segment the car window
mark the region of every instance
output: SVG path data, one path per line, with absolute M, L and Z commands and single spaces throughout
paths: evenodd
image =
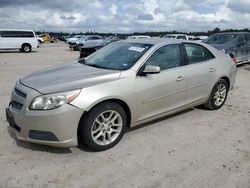
M 180 48 L 178 44 L 173 44 L 175 45 L 170 45 L 164 46 L 155 51 L 153 55 L 152 54 L 148 60 L 147 59 L 146 65 L 153 65 L 158 66 L 162 69 L 161 70 L 171 69 L 169 68 L 179 67 L 180 65 L 181 60 L 180 55 Z
M 246 40 L 249 45 L 250 43 L 250 34 L 245 34 Z
M 235 42 L 238 35 L 239 34 L 221 34 L 217 35 L 212 35 L 203 41 L 206 43 L 209 44 L 233 44 Z
M 202 46 L 197 44 L 194 44 L 184 43 L 184 46 L 186 51 L 188 62 L 188 64 L 192 64 L 201 62 L 206 61 L 210 59 L 214 58 L 214 56 L 209 50 Z
M 240 34 L 238 38 L 237 43 L 242 45 L 243 44 L 244 44 L 246 40 L 245 41 L 245 36 L 242 34 Z
M 178 39 L 186 39 L 186 37 L 182 35 L 175 37 Z
M 17 38 L 21 37 L 26 38 L 30 38 L 34 37 L 34 36 L 33 32 L 29 31 L 2 31 L 1 36 L 2 37 L 6 37 Z
M 175 38 L 175 36 L 171 35 L 167 35 L 163 36 L 163 38 Z

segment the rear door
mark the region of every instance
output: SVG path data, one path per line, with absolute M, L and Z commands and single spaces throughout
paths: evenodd
M 186 52 L 186 65 L 184 66 L 184 70 L 187 74 L 187 89 L 185 99 L 185 104 L 187 104 L 198 103 L 203 100 L 209 96 L 212 85 L 213 85 L 216 72 L 215 56 L 207 49 L 201 45 L 192 43 L 183 43 L 183 47 L 185 52 Z
M 177 108 L 184 105 L 184 101 L 186 85 L 185 73 L 182 66 L 181 49 L 179 44 L 174 44 L 172 45 L 168 45 L 161 47 L 152 54 L 143 66 L 149 65 L 153 65 L 161 67 L 161 72 L 157 74 L 151 74 L 143 76 L 138 76 L 136 79 L 137 106 L 138 112 L 138 121 L 143 120 L 163 113 Z

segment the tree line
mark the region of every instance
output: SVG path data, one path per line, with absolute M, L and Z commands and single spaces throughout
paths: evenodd
M 68 36 L 69 34 L 82 35 L 93 35 L 108 36 L 117 35 L 122 37 L 126 37 L 132 35 L 148 35 L 152 37 L 161 36 L 165 35 L 166 34 L 176 34 L 180 33 L 189 35 L 200 36 L 208 36 L 215 33 L 228 32 L 250 32 L 250 31 L 248 28 L 240 29 L 229 29 L 221 30 L 220 28 L 216 27 L 215 29 L 206 31 L 207 32 L 188 32 L 170 31 L 153 31 L 141 32 L 123 33 L 114 33 L 108 32 L 110 33 L 105 33 L 93 31 L 88 31 L 84 33 L 82 32 L 69 33 L 67 32 L 53 32 L 39 31 L 35 32 L 39 35 L 43 33 L 49 33 L 51 36 L 58 37 Z

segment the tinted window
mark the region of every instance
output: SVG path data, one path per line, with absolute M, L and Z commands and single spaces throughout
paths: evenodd
M 34 37 L 34 36 L 33 32 L 29 31 L 1 31 L 1 37 L 9 37 L 13 38 L 17 37 L 15 38 L 19 37 L 23 38 L 27 37 L 25 38 L 30 38 Z
M 245 37 L 242 33 L 241 35 L 239 35 L 237 42 L 237 43 L 242 45 L 243 44 L 244 44 L 246 40 L 245 41 Z
M 190 64 L 198 63 L 201 62 L 214 58 L 214 55 L 204 47 L 200 45 L 194 44 L 186 44 L 188 43 L 184 44 L 184 46 L 186 50 L 188 62 Z
M 181 35 L 182 36 L 178 36 L 175 38 L 180 39 L 186 39 L 186 37 Z
M 238 35 L 239 34 L 221 34 L 217 35 L 212 35 L 203 41 L 206 43 L 211 44 L 231 44 L 235 42 Z
M 94 36 L 92 37 L 88 37 L 88 40 L 98 40 L 102 38 Z
M 250 43 L 250 34 L 245 34 L 246 40 L 249 45 Z
M 171 35 L 167 35 L 163 36 L 163 38 L 175 38 L 175 36 Z
M 160 70 L 164 70 L 180 66 L 180 49 L 179 45 L 175 44 L 177 45 L 170 45 L 159 48 L 151 57 L 147 60 L 146 65 L 153 65 L 158 66 L 162 69 Z

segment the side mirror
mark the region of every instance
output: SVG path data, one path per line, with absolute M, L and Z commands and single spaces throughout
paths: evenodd
M 156 74 L 160 73 L 160 67 L 152 65 L 147 65 L 142 72 L 144 73 L 142 74 Z

